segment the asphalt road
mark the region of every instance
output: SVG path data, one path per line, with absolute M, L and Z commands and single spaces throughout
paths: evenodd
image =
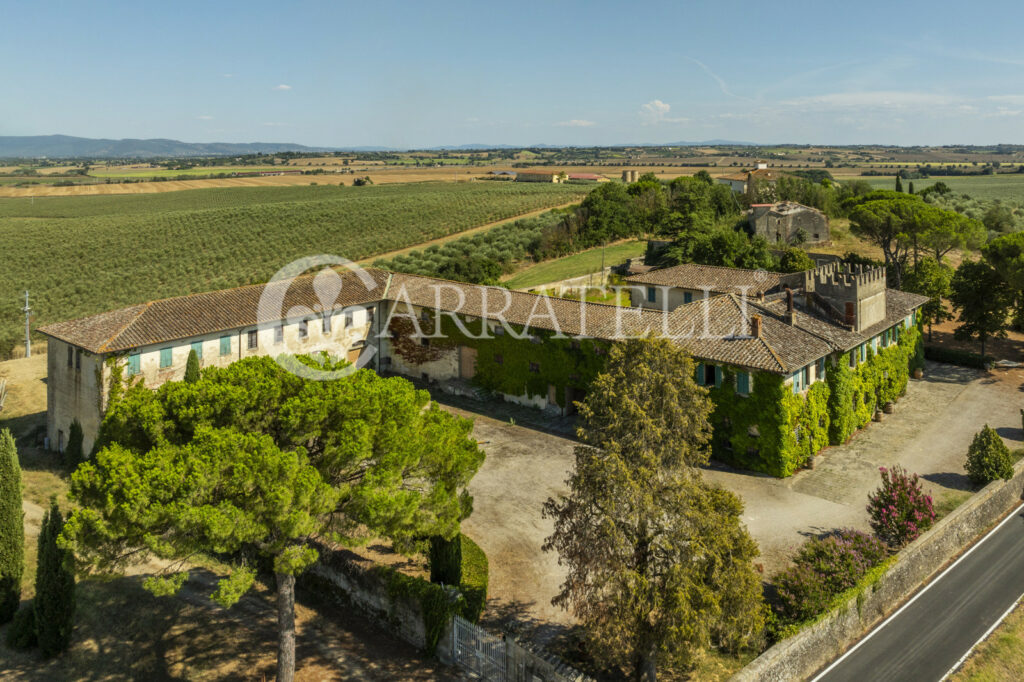
M 873 630 L 856 646 L 814 678 L 815 682 L 865 681 L 870 680 L 928 682 L 939 681 L 1005 613 L 1024 592 L 1024 514 L 1019 507 L 1011 517 L 899 611 Z

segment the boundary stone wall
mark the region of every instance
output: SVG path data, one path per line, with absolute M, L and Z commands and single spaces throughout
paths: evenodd
M 1024 459 L 1015 465 L 1013 478 L 1009 481 L 997 481 L 989 484 L 941 520 L 931 529 L 899 552 L 892 564 L 876 584 L 831 612 L 819 621 L 804 628 L 794 635 L 774 645 L 732 677 L 733 682 L 805 680 L 840 655 L 882 619 L 894 611 L 928 580 L 1010 510 L 1019 505 L 1024 495 Z

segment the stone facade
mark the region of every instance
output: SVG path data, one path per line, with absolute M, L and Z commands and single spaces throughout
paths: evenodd
M 866 269 L 862 266 L 850 266 L 839 261 L 805 273 L 805 291 L 809 294 L 815 294 L 825 299 L 853 330 L 859 332 L 881 322 L 886 316 L 886 271 L 882 268 Z
M 828 242 L 830 237 L 828 220 L 824 213 L 816 209 L 792 202 L 782 202 L 774 204 L 753 204 L 748 218 L 752 233 L 765 239 L 769 242 L 787 244 Z

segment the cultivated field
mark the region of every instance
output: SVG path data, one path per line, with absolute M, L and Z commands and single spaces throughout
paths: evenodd
M 264 281 L 294 258 L 321 253 L 335 254 L 356 260 L 471 229 L 476 226 L 582 198 L 586 186 L 488 183 L 422 183 L 361 188 L 317 187 L 226 189 L 137 196 L 0 199 L 0 244 L 4 245 L 0 284 L 0 344 L 0 357 L 7 355 L 20 338 L 23 321 L 17 305 L 23 289 L 31 290 L 36 326 L 154 299 Z
M 609 266 L 621 263 L 628 258 L 642 257 L 646 249 L 646 241 L 635 240 L 592 249 L 560 258 L 531 265 L 510 276 L 503 284 L 509 288 L 520 289 L 556 282 L 600 271 L 602 264 Z
M 938 182 L 942 182 L 949 186 L 955 193 L 965 193 L 976 199 L 997 199 L 1007 201 L 1024 202 L 1024 173 L 969 176 L 933 176 L 927 179 L 913 180 L 916 192 Z M 879 189 L 893 189 L 895 181 L 895 176 L 860 177 Z M 904 179 L 903 184 L 905 190 L 911 181 Z

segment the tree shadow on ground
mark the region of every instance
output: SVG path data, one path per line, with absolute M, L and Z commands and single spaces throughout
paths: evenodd
M 223 609 L 198 607 L 184 599 L 158 598 L 143 589 L 141 575 L 107 581 L 87 580 L 78 582 L 76 622 L 70 650 L 57 658 L 44 660 L 35 652 L 4 652 L 0 666 L 0 677 L 35 680 L 70 679 L 94 680 L 119 679 L 182 680 L 205 674 L 221 679 L 250 679 L 273 674 L 273 666 L 257 660 L 269 647 L 272 652 L 275 639 L 258 636 L 238 624 L 234 615 Z
M 966 474 L 959 472 L 940 472 L 920 475 L 922 478 L 930 482 L 948 489 L 972 492 L 974 488 Z
M 924 378 L 920 381 L 939 383 L 966 384 L 986 376 L 985 372 L 981 370 L 944 363 L 928 361 L 926 363 Z
M 1007 440 L 1020 441 L 1024 441 L 1024 429 L 1013 427 L 996 427 L 995 430 L 999 436 Z

